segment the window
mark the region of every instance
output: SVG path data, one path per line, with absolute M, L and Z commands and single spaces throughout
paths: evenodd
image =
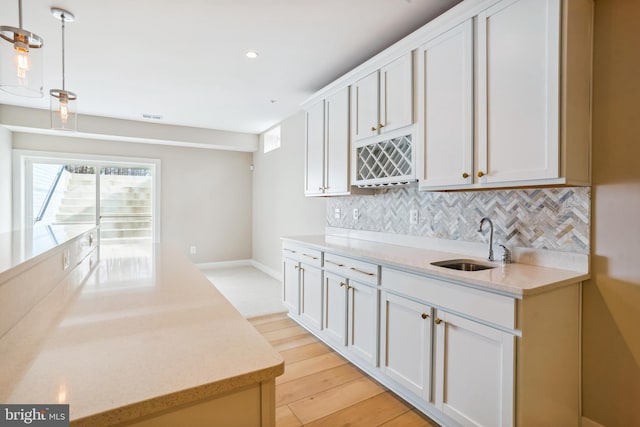
M 264 147 L 264 153 L 271 151 L 280 147 L 281 135 L 281 128 L 279 125 L 264 133 L 264 139 L 263 137 Z

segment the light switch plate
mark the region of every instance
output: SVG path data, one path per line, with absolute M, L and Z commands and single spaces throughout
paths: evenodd
M 353 211 L 353 219 L 357 221 L 359 218 L 359 210 L 358 208 L 354 208 Z

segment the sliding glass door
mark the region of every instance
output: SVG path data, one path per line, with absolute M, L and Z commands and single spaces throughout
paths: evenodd
M 127 243 L 159 240 L 158 222 L 155 214 L 158 210 L 156 177 L 159 167 L 159 161 L 135 163 L 99 158 L 79 160 L 58 155 L 52 157 L 34 154 L 25 155 L 21 164 L 24 170 L 23 210 L 22 215 L 24 226 L 28 227 L 75 224 L 99 224 L 101 228 L 101 244 Z

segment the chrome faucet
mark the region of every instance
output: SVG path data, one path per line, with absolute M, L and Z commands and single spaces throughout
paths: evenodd
M 494 260 L 493 247 L 493 239 L 494 229 L 492 221 L 487 217 L 485 217 L 481 219 L 479 227 L 478 232 L 482 232 L 483 230 L 483 226 L 485 222 L 488 222 L 490 226 L 489 249 L 488 260 L 493 262 Z

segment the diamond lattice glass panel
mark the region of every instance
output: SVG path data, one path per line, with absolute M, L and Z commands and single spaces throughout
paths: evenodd
M 408 135 L 364 146 L 357 148 L 357 181 L 365 181 L 396 177 L 403 177 L 412 175 L 412 142 L 411 135 Z

